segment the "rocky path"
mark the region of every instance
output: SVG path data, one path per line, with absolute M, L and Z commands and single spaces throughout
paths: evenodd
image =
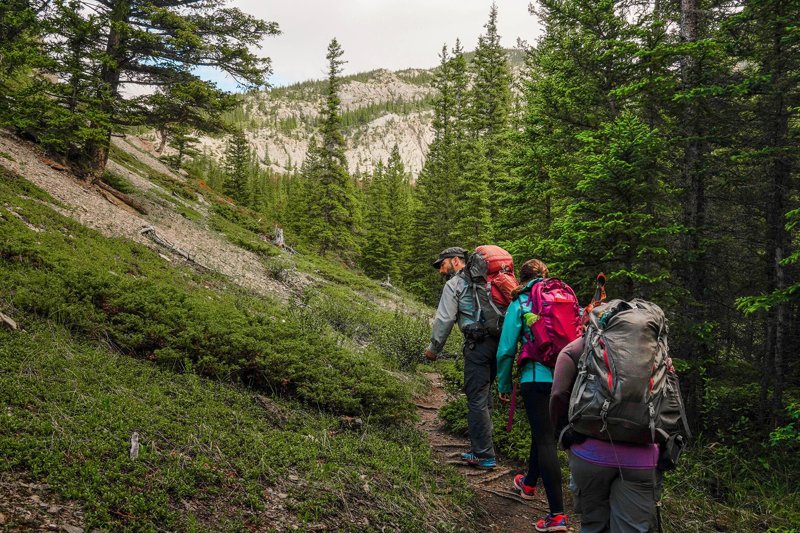
M 501 461 L 494 470 L 487 471 L 469 467 L 459 460 L 460 454 L 469 449 L 468 440 L 446 433 L 437 417 L 439 409 L 448 402 L 448 397 L 439 374 L 429 372 L 426 377 L 431 383 L 431 388 L 425 397 L 417 399 L 417 411 L 421 421 L 419 427 L 427 433 L 430 444 L 441 461 L 455 466 L 465 477 L 475 492 L 481 511 L 477 530 L 491 532 L 508 532 L 533 531 L 533 522 L 546 514 L 548 509 L 543 490 L 539 489 L 535 500 L 523 500 L 511 490 L 514 475 L 525 471 L 525 465 Z M 575 529 L 571 525 L 570 532 Z
M 84 516 L 83 510 L 77 503 L 63 499 L 56 494 L 45 484 L 30 482 L 18 474 L 6 472 L 0 474 L 0 531 L 11 532 L 54 531 L 69 533 L 83 533 Z

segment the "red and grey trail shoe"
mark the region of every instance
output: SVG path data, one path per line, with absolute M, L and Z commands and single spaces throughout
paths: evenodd
M 536 522 L 534 526 L 537 532 L 556 532 L 567 531 L 567 515 L 559 513 L 560 514 L 549 514 L 542 519 Z
M 515 493 L 516 491 L 522 499 L 531 500 L 535 498 L 536 488 L 535 486 L 530 486 L 525 483 L 525 474 L 519 474 L 515 476 L 513 481 Z

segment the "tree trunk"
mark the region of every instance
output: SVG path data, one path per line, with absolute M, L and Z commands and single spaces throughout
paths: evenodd
M 687 311 L 688 325 L 701 326 L 707 319 L 706 294 L 706 257 L 703 251 L 703 235 L 706 222 L 706 186 L 703 166 L 704 148 L 701 141 L 702 129 L 699 105 L 695 99 L 688 99 L 683 110 L 684 135 L 685 139 L 682 169 L 682 186 L 684 190 L 684 223 L 689 232 L 684 241 L 684 280 L 691 296 Z M 703 390 L 702 361 L 704 357 L 704 342 L 696 333 L 688 333 L 685 356 L 692 363 L 687 390 L 687 409 L 696 415 L 702 412 Z M 680 34 L 682 42 L 692 43 L 698 41 L 698 13 L 697 0 L 681 0 Z M 700 80 L 700 66 L 695 57 L 686 54 L 681 61 L 682 90 L 689 91 L 697 87 Z
M 165 148 L 167 142 L 168 134 L 166 128 L 159 130 L 160 141 L 159 145 L 156 149 L 156 154 L 161 154 Z
M 770 188 L 766 210 L 767 231 L 768 291 L 780 291 L 786 288 L 786 273 L 782 262 L 785 257 L 789 238 L 785 226 L 785 214 L 788 210 L 788 201 L 791 184 L 792 162 L 787 150 L 791 143 L 789 137 L 790 101 L 788 96 L 792 88 L 792 81 L 787 77 L 788 55 L 792 51 L 785 49 L 786 31 L 784 20 L 786 15 L 784 3 L 776 2 L 776 12 L 771 13 L 771 47 L 763 61 L 763 68 L 772 80 L 764 111 L 767 117 L 764 145 L 775 154 L 766 166 L 767 178 Z M 787 329 L 788 303 L 777 303 L 774 309 L 774 335 L 773 352 L 770 358 L 773 364 L 768 370 L 773 378 L 773 390 L 770 421 L 774 428 L 783 409 L 784 365 L 786 348 L 785 337 Z
M 125 49 L 121 29 L 127 24 L 130 14 L 130 0 L 119 0 L 113 4 L 111 12 L 106 47 L 106 55 L 101 72 L 102 85 L 99 89 L 99 95 L 102 109 L 108 117 L 109 122 L 113 122 L 115 103 L 119 93 L 120 78 Z M 87 147 L 87 164 L 90 176 L 96 178 L 102 175 L 108 160 L 111 135 L 111 128 L 107 126 L 102 140 L 93 143 Z

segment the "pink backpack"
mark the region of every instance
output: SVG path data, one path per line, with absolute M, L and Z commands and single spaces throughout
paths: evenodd
M 558 278 L 547 278 L 532 285 L 530 295 L 531 313 L 538 315 L 538 319 L 530 325 L 530 335 L 525 335 L 526 341 L 517 359 L 517 364 L 521 365 L 525 360 L 533 360 L 553 369 L 558 355 L 563 348 L 582 334 L 581 311 L 577 298 L 572 288 Z M 506 431 L 511 432 L 516 405 L 517 385 L 515 380 L 513 388 Z
M 533 339 L 525 343 L 517 359 L 518 365 L 528 359 L 539 362 L 551 368 L 555 366 L 556 359 L 560 351 L 568 344 L 579 337 L 582 333 L 580 310 L 578 300 L 572 288 L 561 280 L 557 278 L 548 278 L 534 284 L 530 292 L 531 312 L 539 316 L 537 320 L 531 324 L 530 329 Z

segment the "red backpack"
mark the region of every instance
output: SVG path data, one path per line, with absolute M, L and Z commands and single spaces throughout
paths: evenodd
M 577 297 L 571 287 L 558 278 L 546 278 L 532 286 L 530 294 L 531 312 L 539 317 L 529 326 L 533 338 L 525 343 L 517 359 L 518 365 L 529 359 L 543 364 L 548 367 L 553 368 L 559 353 L 564 347 L 582 334 L 581 313 Z
M 485 263 L 486 267 L 486 273 L 485 278 L 491 291 L 491 296 L 493 301 L 500 306 L 507 307 L 511 300 L 511 293 L 517 287 L 517 282 L 514 273 L 514 268 L 513 259 L 510 253 L 498 246 L 494 245 L 484 245 L 476 247 L 475 254 L 481 257 Z

